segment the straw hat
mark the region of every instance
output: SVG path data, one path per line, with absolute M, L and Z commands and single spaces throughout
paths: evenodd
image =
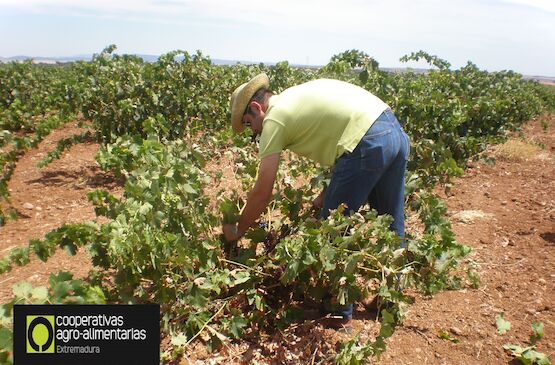
M 242 123 L 242 117 L 252 96 L 261 88 L 269 89 L 269 78 L 265 73 L 261 73 L 253 78 L 248 82 L 241 85 L 235 89 L 231 96 L 230 102 L 231 106 L 231 118 L 232 128 L 235 133 L 240 133 L 246 128 Z

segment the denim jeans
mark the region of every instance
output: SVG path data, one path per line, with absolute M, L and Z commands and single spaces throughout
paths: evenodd
M 327 218 L 330 209 L 335 209 L 342 203 L 347 204 L 346 215 L 351 211 L 357 211 L 364 203 L 369 202 L 371 207 L 377 210 L 378 214 L 390 214 L 394 219 L 390 227 L 401 239 L 401 247 L 405 247 L 404 208 L 404 177 L 410 149 L 409 139 L 391 110 L 387 108 L 372 125 L 353 151 L 344 154 L 336 161 L 329 186 L 326 190 L 321 217 Z M 346 319 L 350 319 L 352 315 L 352 305 L 343 308 L 340 313 Z

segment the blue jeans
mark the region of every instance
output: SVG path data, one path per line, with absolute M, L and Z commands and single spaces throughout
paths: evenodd
M 330 209 L 335 209 L 342 203 L 347 204 L 346 215 L 351 211 L 357 211 L 364 203 L 369 202 L 371 207 L 377 210 L 378 214 L 389 214 L 394 218 L 390 227 L 401 239 L 401 247 L 405 247 L 404 208 L 404 181 L 406 166 L 410 149 L 409 139 L 391 110 L 387 108 L 372 125 L 353 151 L 342 155 L 336 162 L 329 186 L 326 190 L 321 217 L 327 218 Z M 344 318 L 348 319 L 352 318 L 352 304 L 340 311 Z

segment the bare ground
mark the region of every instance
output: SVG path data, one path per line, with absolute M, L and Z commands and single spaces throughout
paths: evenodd
M 81 133 L 82 129 L 76 127 L 76 123 L 69 123 L 62 128 L 52 132 L 37 148 L 29 151 L 19 160 L 8 186 L 12 205 L 17 211 L 19 218 L 14 221 L 8 221 L 6 225 L 0 228 L 0 256 L 5 257 L 12 248 L 27 245 L 30 239 L 43 239 L 45 234 L 65 223 L 77 223 L 95 219 L 94 209 L 87 199 L 86 192 L 98 189 L 105 189 L 117 193 L 118 188 L 112 177 L 101 171 L 94 159 L 99 147 L 96 143 L 89 142 L 76 145 L 64 153 L 60 159 L 41 169 L 36 164 L 55 148 L 57 141 Z M 0 299 L 4 302 L 11 298 L 13 284 L 20 281 L 27 281 L 35 286 L 47 284 L 48 275 L 63 270 L 72 272 L 75 277 L 85 277 L 92 266 L 85 252 L 80 252 L 73 258 L 60 250 L 45 263 L 31 253 L 31 263 L 23 267 L 16 267 L 10 272 L 0 275 Z

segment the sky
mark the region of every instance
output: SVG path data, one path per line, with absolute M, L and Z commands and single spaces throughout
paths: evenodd
M 423 64 L 404 64 L 398 60 L 404 55 L 421 50 L 449 61 L 455 70 L 470 62 L 487 71 L 512 70 L 522 74 L 555 77 L 555 0 L 268 0 L 4 0 L 0 0 L 0 57 L 23 55 L 34 57 L 60 57 L 99 53 L 108 45 L 115 44 L 119 53 L 160 55 L 175 50 L 183 50 L 193 53 L 198 50 L 213 59 L 270 62 L 288 61 L 292 64 L 325 65 L 333 55 L 347 50 L 356 49 L 365 52 L 378 61 L 381 67 L 419 67 Z

